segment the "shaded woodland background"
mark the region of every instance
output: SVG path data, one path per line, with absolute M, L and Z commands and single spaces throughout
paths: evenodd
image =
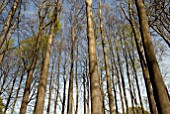
M 5 114 L 67 114 L 144 114 L 170 114 L 170 61 L 170 4 L 169 0 L 1 0 L 0 3 L 0 113 Z

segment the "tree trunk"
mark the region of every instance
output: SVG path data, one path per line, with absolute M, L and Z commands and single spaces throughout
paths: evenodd
M 119 68 L 120 76 L 122 81 L 123 93 L 125 101 L 125 105 L 128 113 L 128 103 L 126 93 L 125 82 L 123 73 L 122 68 L 120 56 L 119 48 L 117 42 L 116 36 L 114 33 L 115 41 L 116 51 L 117 57 Z
M 109 100 L 109 102 L 110 114 L 113 114 L 114 112 L 114 102 L 112 92 L 111 82 L 110 71 L 108 60 L 108 55 L 106 46 L 105 41 L 104 35 L 103 32 L 103 26 L 102 11 L 102 5 L 101 0 L 99 2 L 99 8 L 100 22 L 100 29 L 102 44 L 104 57 L 105 67 L 106 72 L 107 84 L 107 89 Z
M 43 61 L 43 64 L 40 76 L 39 86 L 38 87 L 38 91 L 37 100 L 35 105 L 34 114 L 42 114 L 43 112 L 45 98 L 46 88 L 47 83 L 48 75 L 49 66 L 50 58 L 52 43 L 54 35 L 54 31 L 55 23 L 57 18 L 58 10 L 58 0 L 56 1 L 55 2 L 54 16 L 52 17 L 52 21 L 51 23 L 49 37 L 47 43 L 46 51 L 45 53 L 45 57 Z
M 112 74 L 112 81 L 113 85 L 114 97 L 115 103 L 114 101 L 115 104 L 115 109 L 116 107 L 115 111 L 117 111 L 114 113 L 118 114 L 118 106 L 117 95 L 116 91 L 115 82 L 114 71 L 113 58 L 111 56 L 111 60 Z M 120 92 L 120 94 L 121 94 L 121 93 Z
M 25 114 L 26 112 L 27 107 L 28 103 L 29 96 L 31 91 L 30 91 L 32 80 L 33 75 L 36 65 L 38 57 L 38 56 L 40 45 L 42 30 L 43 18 L 40 18 L 39 29 L 38 35 L 37 35 L 36 39 L 35 50 L 31 65 L 30 66 L 29 70 L 27 71 L 28 73 L 25 86 L 23 97 L 20 110 L 20 114 Z
M 22 0 L 15 0 L 13 5 L 11 9 L 5 22 L 1 32 L 0 35 L 0 49 L 4 43 L 6 39 L 6 37 L 11 26 L 11 24 L 17 9 L 20 2 L 21 4 Z
M 60 41 L 59 54 L 58 61 L 57 59 L 58 63 L 58 67 L 57 65 L 58 70 L 57 75 L 57 91 L 56 89 L 57 92 L 55 100 L 54 109 L 54 114 L 57 114 L 57 106 L 59 93 L 60 85 L 60 66 L 62 55 L 62 41 Z M 65 69 L 64 68 L 64 70 L 65 70 Z M 65 75 L 65 74 L 64 73 L 64 75 Z M 65 85 L 64 84 L 64 86 L 65 86 Z
M 25 68 L 23 68 L 21 76 L 17 90 L 14 101 L 14 103 L 11 110 L 11 114 L 15 113 L 14 112 L 14 109 L 18 98 L 19 92 L 21 88 L 21 86 L 25 72 Z
M 131 82 L 129 68 L 128 57 L 126 47 L 127 49 L 127 44 L 126 46 L 127 42 L 125 40 L 124 29 L 123 32 L 123 37 L 120 39 L 122 39 L 121 42 L 121 46 L 123 51 L 123 55 L 125 59 L 126 69 L 126 70 L 128 81 L 130 93 L 130 98 L 132 106 L 132 110 L 134 114 L 135 114 L 134 105 L 134 104 L 133 100 L 134 102 L 133 98 L 132 87 L 132 83 Z M 124 38 L 124 42 L 122 41 Z M 128 113 L 128 110 L 127 111 Z
M 8 107 L 11 99 L 14 87 L 17 77 L 19 73 L 19 69 L 20 69 L 19 67 L 15 73 L 14 77 L 12 78 L 14 78 L 12 84 L 11 88 L 9 92 L 9 97 L 8 97 L 6 105 L 5 104 L 4 114 L 6 114 L 6 112 L 9 107 Z
M 138 13 L 139 18 L 140 30 L 142 38 L 142 40 L 145 52 L 146 59 L 148 67 L 151 80 L 152 86 L 154 91 L 154 95 L 157 107 L 159 114 L 169 114 L 170 112 L 170 103 L 166 89 L 165 84 L 162 77 L 158 63 L 154 52 L 154 47 L 152 43 L 152 39 L 150 33 L 149 28 L 147 15 L 145 10 L 143 1 L 141 0 L 137 0 L 135 1 Z
M 139 57 L 141 66 L 142 68 L 143 75 L 145 83 L 147 93 L 149 104 L 151 114 L 157 114 L 157 110 L 155 104 L 155 100 L 153 94 L 153 92 L 150 81 L 149 72 L 145 62 L 145 58 L 143 54 L 142 41 L 141 43 L 140 37 L 138 32 L 137 27 L 135 23 L 135 21 L 133 17 L 132 8 L 132 0 L 129 0 L 129 5 L 128 3 L 129 7 L 130 23 L 131 24 L 134 35 L 134 37 L 136 44 Z
M 63 99 L 62 106 L 62 110 L 61 114 L 64 114 L 65 110 L 65 106 L 66 96 L 66 56 L 65 58 L 65 62 L 63 66 L 64 74 L 63 73 L 63 78 L 64 82 L 63 80 L 64 85 L 63 92 Z
M 52 67 L 50 77 L 49 91 L 49 95 L 47 107 L 47 114 L 50 114 L 50 110 L 51 108 L 50 109 L 51 105 L 51 99 L 52 95 L 53 83 L 54 85 L 53 80 L 53 76 L 55 73 L 55 65 L 57 61 L 57 59 L 56 54 L 57 56 L 56 51 L 54 51 L 54 55 L 55 53 L 53 60 L 55 61 L 52 63 Z M 60 62 L 59 60 L 58 62 Z M 59 67 L 58 69 L 60 69 Z M 55 49 L 54 48 L 54 50 L 55 50 Z
M 71 61 L 70 76 L 69 83 L 68 98 L 68 103 L 67 112 L 68 114 L 72 114 L 73 112 L 73 79 L 74 65 L 74 42 L 75 38 L 74 27 L 71 27 L 71 35 L 72 39 L 71 54 L 71 58 L 70 56 Z
M 109 46 L 111 53 L 110 51 L 111 55 L 111 61 L 114 67 L 115 67 L 116 73 L 116 77 L 118 82 L 118 86 L 120 93 L 121 104 L 122 112 L 124 114 L 125 113 L 124 110 L 125 112 L 124 106 L 124 102 L 122 92 L 121 83 L 119 73 L 118 68 L 116 64 L 115 58 L 112 45 L 112 41 L 110 37 L 108 35 Z M 112 68 L 112 70 L 113 70 L 113 69 Z M 113 86 L 114 86 L 114 85 L 113 84 Z M 117 112 L 118 114 L 118 111 Z
M 87 75 L 83 74 L 83 89 L 84 87 L 83 91 L 84 89 L 84 95 L 83 93 L 84 97 L 84 114 L 86 114 L 86 76 Z
M 8 4 L 10 1 L 11 0 L 8 0 L 5 4 L 5 0 L 2 0 L 0 4 L 0 15 L 2 12 Z
M 8 46 L 12 35 L 13 34 L 16 27 L 16 19 L 12 26 L 7 36 L 6 43 L 7 41 L 6 45 L 6 49 L 4 49 L 2 53 L 0 51 L 0 66 L 1 64 L 2 63 L 5 56 L 6 51 L 8 50 Z
M 76 81 L 76 107 L 75 114 L 78 114 L 78 110 L 79 102 L 78 103 L 79 99 L 78 101 L 79 97 L 78 82 L 78 42 L 77 40 L 76 51 L 77 52 L 76 59 L 76 69 L 75 67 L 76 71 L 75 79 Z
M 102 102 L 101 98 L 102 99 L 100 86 L 99 79 L 97 63 L 96 50 L 96 40 L 94 36 L 94 31 L 92 17 L 92 0 L 86 0 L 86 5 L 87 21 L 87 31 L 88 45 L 89 59 L 90 79 L 91 95 L 91 104 L 92 114 L 100 114 L 104 113 L 102 111 Z

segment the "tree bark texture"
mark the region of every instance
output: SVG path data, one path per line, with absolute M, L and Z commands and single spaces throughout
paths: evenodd
M 91 96 L 91 104 L 92 114 L 100 114 L 104 113 L 102 111 L 102 102 L 101 98 L 102 99 L 100 86 L 99 79 L 97 63 L 96 50 L 96 40 L 94 36 L 94 31 L 92 17 L 92 0 L 86 0 L 86 6 L 87 22 L 87 32 L 88 44 L 89 60 L 90 77 Z
M 154 92 L 154 95 L 157 107 L 159 114 L 169 114 L 170 112 L 170 103 L 166 89 L 164 81 L 162 77 L 158 63 L 154 52 L 154 47 L 152 43 L 152 40 L 149 29 L 148 20 L 146 12 L 143 1 L 141 0 L 135 0 L 136 5 L 138 13 L 139 18 L 140 30 L 142 38 L 143 45 L 145 53 L 147 64 L 149 71 L 151 81 Z

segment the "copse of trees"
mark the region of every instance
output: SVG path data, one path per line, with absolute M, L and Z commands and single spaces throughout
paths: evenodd
M 50 114 L 104 114 L 170 114 L 169 83 L 170 73 L 167 68 L 169 64 L 165 58 L 170 58 L 169 53 L 170 37 L 169 26 L 170 22 L 168 8 L 169 3 L 167 0 L 157 1 L 128 0 L 124 1 L 111 0 L 83 0 L 24 0 L 2 0 L 0 3 L 0 90 L 0 113 L 7 114 L 41 114 L 45 113 Z

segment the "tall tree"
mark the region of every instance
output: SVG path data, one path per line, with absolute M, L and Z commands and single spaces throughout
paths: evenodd
M 88 44 L 89 60 L 90 79 L 91 95 L 91 104 L 92 114 L 102 114 L 103 110 L 102 112 L 102 102 L 101 98 L 102 99 L 100 87 L 98 71 L 97 63 L 96 50 L 96 40 L 94 35 L 94 31 L 92 17 L 92 0 L 86 0 L 86 7 L 87 23 L 87 32 Z
M 67 60 L 66 56 L 65 54 L 65 58 L 63 59 L 65 59 L 63 67 L 64 72 L 63 70 L 64 74 L 63 72 L 63 86 L 64 84 L 63 91 L 63 96 L 62 109 L 61 114 L 64 114 L 65 113 L 65 109 L 66 95 L 66 81 L 67 83 L 66 79 L 67 81 L 66 76 L 66 68 L 67 62 L 66 58 Z M 54 114 L 56 112 L 55 110 Z
M 57 107 L 59 94 L 60 84 L 60 68 L 61 70 L 60 66 L 62 55 L 62 39 L 59 44 L 59 53 L 57 61 L 58 61 L 57 68 L 58 68 L 57 77 L 57 85 L 56 96 L 54 106 L 54 114 L 58 113 L 57 112 Z M 65 82 L 63 83 L 65 84 Z M 65 86 L 66 85 L 64 85 L 64 86 Z M 65 90 L 64 89 L 64 91 L 65 91 Z M 64 101 L 63 100 L 63 102 L 64 102 Z
M 27 107 L 28 103 L 29 95 L 30 95 L 30 91 L 32 80 L 33 75 L 36 65 L 38 57 L 40 45 L 42 34 L 43 25 L 45 16 L 46 16 L 48 6 L 47 8 L 47 4 L 46 7 L 46 11 L 44 15 L 41 15 L 42 8 L 43 4 L 43 2 L 42 0 L 38 9 L 39 22 L 39 26 L 38 31 L 36 38 L 35 49 L 34 54 L 33 52 L 34 55 L 31 61 L 32 61 L 29 68 L 27 70 L 28 73 L 27 76 L 25 87 L 22 101 L 20 110 L 20 114 L 25 114 L 26 112 Z
M 79 100 L 79 91 L 78 84 L 79 86 L 78 79 L 78 59 L 79 55 L 78 46 L 78 40 L 76 37 L 76 60 L 75 73 L 76 89 L 76 105 L 75 114 L 78 114 Z
M 71 63 L 70 74 L 69 83 L 68 98 L 68 102 L 67 113 L 72 114 L 73 112 L 72 108 L 73 110 L 73 78 L 74 64 L 74 46 L 75 42 L 74 44 L 75 40 L 75 32 L 74 27 L 71 27 L 71 36 L 72 40 L 70 41 L 72 41 L 71 46 L 71 50 L 70 57 Z
M 146 64 L 145 59 L 144 53 L 141 40 L 140 35 L 138 31 L 138 29 L 134 19 L 132 5 L 132 0 L 129 0 L 128 4 L 129 8 L 129 12 L 130 20 L 129 20 L 132 27 L 133 32 L 134 34 L 134 38 L 136 45 L 139 57 L 142 70 L 145 83 L 147 93 L 149 104 L 150 110 L 152 114 L 157 114 L 157 110 L 155 104 L 155 100 L 153 94 L 153 90 L 150 82 L 150 78 L 148 68 Z M 133 60 L 132 63 L 133 66 L 134 72 L 136 72 Z M 130 55 L 130 59 L 132 58 Z M 137 78 L 136 76 L 135 78 Z
M 19 96 L 19 91 L 20 91 L 23 80 L 23 79 L 25 72 L 25 68 L 23 68 L 22 73 L 20 77 L 20 79 L 19 83 L 15 97 L 14 102 L 12 107 L 11 114 L 15 113 L 14 112 L 15 106 Z
M 139 0 L 137 0 L 135 1 L 138 13 L 139 18 L 140 30 L 142 38 L 142 40 L 144 48 L 146 59 L 148 67 L 151 80 L 152 86 L 154 91 L 154 95 L 158 111 L 161 114 L 166 114 L 170 113 L 170 102 L 168 96 L 168 94 L 166 90 L 165 84 L 162 77 L 158 63 L 154 52 L 154 47 L 152 43 L 152 39 L 150 34 L 148 20 L 146 12 L 143 1 Z
M 56 21 L 58 13 L 58 1 L 60 0 L 55 0 L 53 16 L 52 17 L 49 36 L 47 43 L 46 51 L 45 53 L 45 57 L 43 61 L 42 69 L 41 71 L 39 84 L 38 89 L 38 93 L 36 102 L 34 112 L 34 114 L 42 114 L 43 112 L 44 104 L 46 89 L 47 81 L 48 77 L 48 73 L 50 58 L 52 43 L 54 35 L 54 29 L 56 25 Z
M 107 50 L 106 46 L 106 42 L 104 36 L 103 25 L 102 10 L 102 1 L 100 0 L 99 3 L 99 8 L 100 22 L 100 30 L 102 43 L 104 58 L 105 66 L 107 81 L 107 89 L 109 100 L 109 102 L 110 114 L 113 114 L 114 112 L 114 104 L 112 92 L 111 81 L 110 72 L 109 63 Z
M 47 109 L 47 114 L 50 114 L 51 104 L 52 95 L 53 87 L 53 80 L 55 72 L 55 67 L 57 66 L 55 66 L 57 59 L 56 55 L 57 57 L 56 50 L 55 48 L 54 51 L 54 57 L 52 61 L 53 61 L 51 71 L 50 77 L 49 82 L 50 80 L 49 87 L 49 95 Z M 58 62 L 60 62 L 59 60 Z M 58 69 L 60 69 L 59 67 Z

